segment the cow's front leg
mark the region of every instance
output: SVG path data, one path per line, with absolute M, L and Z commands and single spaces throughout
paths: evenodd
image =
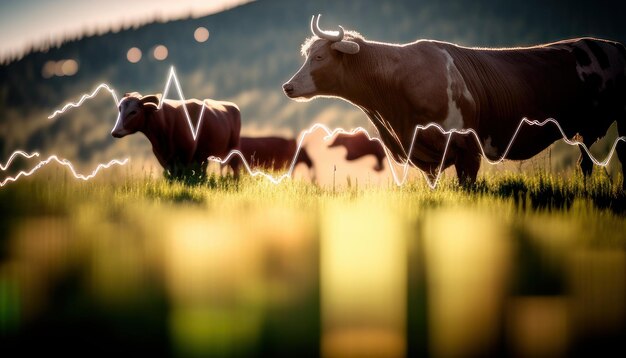
M 467 188 L 474 185 L 476 181 L 481 162 L 481 157 L 478 148 L 474 142 L 471 142 L 466 139 L 461 141 L 460 145 L 457 146 L 455 153 L 456 154 L 454 163 L 459 182 L 462 186 Z
M 235 179 L 238 180 L 240 175 L 240 169 L 243 164 L 241 158 L 238 156 L 233 156 L 231 159 L 231 166 L 233 170 L 233 174 Z

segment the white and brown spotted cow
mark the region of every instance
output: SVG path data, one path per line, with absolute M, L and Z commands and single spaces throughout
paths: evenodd
M 311 28 L 314 35 L 303 44 L 302 52 L 306 59 L 302 67 L 283 87 L 286 94 L 292 99 L 308 100 L 317 96 L 339 97 L 361 108 L 377 128 L 383 141 L 397 161 L 406 159 L 415 126 L 436 123 L 447 129 L 471 128 L 476 131 L 489 158 L 498 160 L 503 154 L 522 118 L 542 121 L 548 118 L 556 119 L 570 139 L 578 134 L 588 146 L 604 135 L 611 124 L 617 120 L 619 134 L 626 137 L 626 50 L 621 43 L 591 38 L 575 39 L 531 47 L 501 49 L 469 48 L 443 42 L 424 40 L 400 45 L 368 41 L 356 32 L 346 32 L 340 27 L 338 32 L 332 33 L 319 30 L 319 16 L 312 19 Z M 453 135 L 443 163 L 444 168 L 454 164 L 461 181 L 470 183 L 475 181 L 480 164 L 480 149 L 472 135 Z M 555 126 L 524 126 L 507 154 L 506 159 L 520 160 L 532 157 L 562 137 Z M 447 139 L 437 128 L 431 127 L 418 134 L 410 159 L 418 167 L 430 174 L 436 173 L 442 158 Z M 619 143 L 617 152 L 626 177 L 626 143 Z M 581 166 L 586 176 L 592 171 L 592 161 L 584 154 Z

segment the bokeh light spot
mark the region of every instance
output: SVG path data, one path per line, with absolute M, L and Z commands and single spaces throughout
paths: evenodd
M 62 71 L 65 76 L 72 76 L 76 74 L 78 70 L 78 62 L 72 59 L 68 59 L 68 60 L 63 61 L 61 67 Z
M 207 41 L 209 37 L 209 31 L 204 27 L 199 27 L 195 30 L 194 35 L 194 39 L 198 42 L 202 43 Z
M 62 60 L 60 61 L 55 62 L 54 69 L 54 73 L 55 75 L 60 77 L 64 76 L 63 67 L 62 69 L 64 61 Z
M 140 61 L 142 57 L 142 53 L 140 49 L 136 47 L 131 47 L 127 52 L 127 60 L 132 63 L 136 63 Z
M 46 79 L 51 78 L 55 76 L 59 77 L 68 76 L 73 76 L 78 72 L 79 68 L 79 64 L 76 60 L 72 59 L 64 59 L 57 61 L 51 60 L 46 62 L 42 68 L 42 77 Z
M 155 59 L 160 61 L 165 60 L 168 56 L 168 50 L 166 46 L 162 45 L 159 45 L 154 48 L 153 55 Z
M 44 65 L 42 69 L 42 76 L 47 79 L 53 77 L 55 74 L 55 61 L 47 61 Z

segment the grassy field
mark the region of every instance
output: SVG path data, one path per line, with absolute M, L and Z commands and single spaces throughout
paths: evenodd
M 247 176 L 238 181 L 214 176 L 202 184 L 169 183 L 162 179 L 132 176 L 117 168 L 89 182 L 73 181 L 62 171 L 50 169 L 36 177 L 0 188 L 0 336 L 4 350 L 60 352 L 104 355 L 137 352 L 185 356 L 350 356 L 481 355 L 502 354 L 554 356 L 596 354 L 615 349 L 624 351 L 623 339 L 626 333 L 626 196 L 600 170 L 585 183 L 577 174 L 568 179 L 548 174 L 488 174 L 472 189 L 460 189 L 453 179 L 447 178 L 433 191 L 420 180 L 401 187 L 367 187 L 352 185 L 325 189 L 306 182 L 290 181 L 277 185 Z

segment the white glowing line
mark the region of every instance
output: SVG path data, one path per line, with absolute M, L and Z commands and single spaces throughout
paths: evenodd
M 449 146 L 451 135 L 455 133 L 463 135 L 472 134 L 479 147 L 483 157 L 490 165 L 496 165 L 505 160 L 509 152 L 523 125 L 538 126 L 542 127 L 549 123 L 553 123 L 558 129 L 564 142 L 572 146 L 581 146 L 595 165 L 606 167 L 607 166 L 615 152 L 617 144 L 621 141 L 626 143 L 626 136 L 617 137 L 614 142 L 609 153 L 603 161 L 601 161 L 594 157 L 587 146 L 580 141 L 568 139 L 559 123 L 554 118 L 548 118 L 543 121 L 531 120 L 523 118 L 518 125 L 505 150 L 498 160 L 490 160 L 487 156 L 478 135 L 474 129 L 454 129 L 446 130 L 436 123 L 430 123 L 426 125 L 417 125 L 414 131 L 410 149 L 407 157 L 410 158 L 418 131 L 434 127 L 439 130 L 442 134 L 447 134 L 448 138 L 440 164 L 439 169 L 435 177 L 434 181 L 430 181 L 427 174 L 423 172 L 425 178 L 431 190 L 435 188 L 441 175 L 446 153 Z M 407 169 L 410 159 L 402 163 L 404 172 L 402 180 L 398 180 L 396 173 L 391 166 L 394 179 L 397 185 L 402 185 L 406 179 Z M 384 147 L 388 158 L 390 158 L 388 148 Z
M 501 157 L 496 160 L 490 160 L 487 156 L 477 133 L 472 129 L 454 129 L 446 130 L 437 123 L 430 123 L 426 125 L 416 125 L 414 130 L 406 161 L 400 162 L 395 161 L 390 154 L 389 150 L 379 138 L 373 137 L 362 126 L 350 131 L 340 128 L 332 130 L 328 127 L 320 123 L 316 123 L 302 133 L 299 139 L 297 148 L 288 170 L 282 175 L 275 177 L 268 173 L 258 170 L 252 170 L 242 153 L 238 150 L 232 150 L 224 159 L 212 156 L 207 159 L 226 165 L 235 156 L 239 156 L 249 174 L 254 177 L 261 176 L 276 184 L 280 183 L 286 178 L 290 178 L 294 170 L 298 155 L 302 149 L 304 138 L 319 128 L 326 132 L 325 141 L 340 133 L 349 135 L 353 135 L 359 132 L 364 132 L 370 140 L 378 141 L 383 147 L 395 183 L 399 186 L 403 185 L 407 180 L 409 165 L 416 166 L 410 160 L 419 130 L 424 130 L 434 127 L 447 137 L 441 161 L 434 179 L 430 181 L 428 173 L 421 171 L 428 185 L 432 189 L 436 188 L 443 170 L 445 159 L 453 134 L 473 135 L 483 156 L 489 164 L 496 165 L 505 160 L 519 132 L 524 124 L 542 127 L 549 123 L 553 123 L 558 128 L 564 142 L 570 145 L 582 147 L 594 164 L 601 166 L 608 165 L 616 149 L 617 144 L 621 141 L 626 142 L 626 136 L 617 137 L 607 157 L 602 161 L 595 158 L 584 143 L 574 140 L 569 140 L 558 122 L 554 118 L 549 118 L 543 121 L 531 120 L 522 118 Z M 162 96 L 157 107 L 161 109 L 172 82 L 174 82 L 181 101 L 188 125 L 194 140 L 196 140 L 205 108 L 202 106 L 197 125 L 194 127 L 187 109 L 184 96 L 173 66 L 170 70 Z M 103 88 L 110 92 L 117 106 L 119 105 L 115 92 L 108 85 L 103 83 L 98 86 L 91 94 L 82 96 L 78 103 L 67 103 L 62 109 L 54 112 L 49 118 L 53 118 L 71 108 L 79 107 L 84 101 L 93 97 Z M 400 176 L 395 170 L 394 164 L 401 166 L 402 170 Z M 121 118 L 118 114 L 116 125 Z
M 30 154 L 20 150 L 13 152 L 12 154 L 7 161 L 5 165 L 0 164 L 0 170 L 5 171 L 10 165 L 14 159 L 18 156 L 22 156 L 28 159 L 33 158 L 31 157 L 39 156 L 39 153 L 35 152 L 31 153 Z
M 505 150 L 500 158 L 496 160 L 490 160 L 487 156 L 476 132 L 472 129 L 454 129 L 446 130 L 438 124 L 432 123 L 425 125 L 417 125 L 414 130 L 407 158 L 412 154 L 417 135 L 419 130 L 425 130 L 433 127 L 439 130 L 442 134 L 447 135 L 446 144 L 434 180 L 430 180 L 426 172 L 422 171 L 429 188 L 435 189 L 442 173 L 445 159 L 453 134 L 473 135 L 485 160 L 492 165 L 496 165 L 505 160 L 519 132 L 524 124 L 542 127 L 549 123 L 555 124 L 561 134 L 563 141 L 569 145 L 582 147 L 594 164 L 601 166 L 607 166 L 615 152 L 617 144 L 621 141 L 626 142 L 626 135 L 616 138 L 609 153 L 602 162 L 593 156 L 585 144 L 579 141 L 568 139 L 558 122 L 552 118 L 540 121 L 523 118 L 518 126 Z M 410 164 L 416 166 L 408 159 L 402 162 L 398 162 L 393 159 L 388 149 L 380 139 L 372 136 L 362 126 L 350 131 L 340 128 L 332 130 L 323 124 L 317 123 L 303 132 L 299 140 L 297 149 L 288 171 L 283 175 L 276 177 L 261 171 L 251 169 L 241 152 L 237 150 L 233 150 L 223 159 L 214 156 L 207 158 L 225 165 L 235 154 L 241 158 L 247 170 L 251 176 L 263 176 L 275 184 L 282 182 L 282 180 L 291 176 L 295 167 L 296 159 L 301 149 L 305 137 L 317 129 L 326 131 L 325 142 L 338 134 L 354 135 L 358 132 L 364 132 L 370 140 L 378 141 L 385 151 L 387 159 L 394 181 L 398 186 L 402 186 L 406 181 Z M 393 164 L 402 166 L 402 173 L 398 175 Z
M 179 95 L 188 125 L 190 129 L 193 139 L 196 140 L 206 106 L 202 106 L 199 116 L 197 125 L 194 127 L 185 102 L 185 98 L 183 94 L 182 88 L 175 72 L 175 68 L 172 66 L 169 73 L 162 95 L 158 105 L 158 109 L 162 108 L 165 99 L 173 81 Z M 55 111 L 47 118 L 52 119 L 72 108 L 76 108 L 81 106 L 83 102 L 94 97 L 99 93 L 101 89 L 106 89 L 111 95 L 117 108 L 124 99 L 118 100 L 115 90 L 111 89 L 109 85 L 104 82 L 96 87 L 92 93 L 83 95 L 78 102 L 70 102 L 66 104 L 60 109 Z M 116 127 L 120 119 L 119 113 L 113 128 Z
M 297 159 L 299 154 L 302 149 L 305 138 L 317 130 L 323 130 L 326 134 L 323 140 L 328 141 L 338 134 L 354 135 L 359 132 L 364 132 L 370 140 L 378 141 L 385 149 L 385 146 L 379 138 L 371 137 L 367 130 L 361 127 L 358 127 L 349 131 L 342 128 L 336 128 L 333 130 L 321 123 L 316 123 L 301 133 L 295 153 L 288 170 L 283 174 L 277 177 L 259 170 L 252 170 L 241 151 L 237 150 L 233 150 L 225 157 L 223 159 L 215 156 L 211 156 L 207 159 L 212 161 L 217 162 L 223 165 L 228 163 L 234 156 L 240 157 L 247 171 L 252 177 L 261 176 L 275 184 L 282 182 L 285 178 L 291 178 L 296 165 Z
M 173 65 L 170 69 L 170 71 L 167 82 L 158 106 L 158 109 L 161 109 L 172 81 L 174 82 L 180 98 L 178 98 L 182 101 L 182 105 L 193 139 L 195 140 L 197 139 L 197 135 L 201 124 L 204 112 L 206 106 L 204 104 L 201 109 L 196 127 L 194 128 L 185 102 L 185 98 L 183 94 L 181 87 L 175 72 Z
M 53 119 L 57 116 L 69 110 L 67 109 L 80 107 L 86 100 L 95 97 L 99 93 L 101 89 L 106 89 L 112 96 L 117 108 L 119 104 L 115 91 L 110 88 L 108 84 L 102 83 L 93 90 L 91 94 L 84 94 L 78 102 L 70 102 L 65 105 L 59 110 L 54 111 L 47 119 Z
M 45 160 L 41 161 L 31 169 L 27 171 L 21 171 L 16 175 L 5 178 L 0 184 L 0 188 L 4 186 L 8 183 L 17 181 L 22 176 L 26 177 L 31 175 L 46 165 L 53 161 L 69 168 L 72 174 L 76 179 L 80 179 L 86 181 L 96 176 L 101 169 L 106 169 L 113 165 L 124 165 L 130 160 L 127 158 L 122 161 L 115 159 L 105 164 L 99 164 L 90 174 L 86 175 L 78 173 L 71 162 L 66 159 L 59 159 L 56 155 L 52 155 Z
M 85 175 L 77 172 L 72 163 L 66 159 L 61 159 L 56 155 L 52 155 L 45 160 L 41 161 L 28 171 L 20 171 L 14 176 L 9 176 L 0 182 L 0 187 L 4 187 L 6 184 L 17 181 L 21 177 L 25 177 L 30 176 L 46 165 L 52 162 L 56 162 L 70 169 L 71 173 L 75 178 L 87 181 L 96 176 L 101 169 L 106 169 L 113 165 L 124 165 L 130 160 L 127 158 L 123 160 L 114 159 L 105 164 L 101 163 L 89 174 Z M 66 104 L 59 110 L 54 111 L 47 119 L 53 119 L 59 115 L 72 108 L 80 107 L 85 101 L 94 97 L 103 89 L 107 90 L 111 95 L 117 107 L 118 101 L 115 91 L 106 84 L 102 83 L 95 88 L 90 94 L 84 94 L 78 102 L 70 102 Z M 9 158 L 5 165 L 0 164 L 0 169 L 5 172 L 17 156 L 22 156 L 26 158 L 39 157 L 40 153 L 34 152 L 30 154 L 20 150 L 16 150 Z

